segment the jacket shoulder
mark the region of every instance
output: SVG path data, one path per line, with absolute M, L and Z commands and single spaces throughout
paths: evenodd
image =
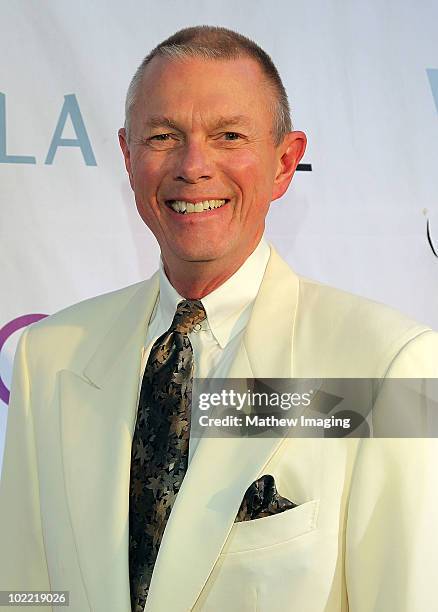
M 67 324 L 77 324 L 86 325 L 88 320 L 92 320 L 94 326 L 96 323 L 96 317 L 104 324 L 106 320 L 123 307 L 134 296 L 136 292 L 143 288 L 149 283 L 151 279 L 138 282 L 137 283 L 79 301 L 60 310 L 29 326 L 32 330 L 32 335 L 37 335 L 37 330 L 46 330 L 51 327 Z
M 434 334 L 429 326 L 418 322 L 389 306 L 307 278 L 299 276 L 299 295 L 295 336 L 296 345 L 300 347 L 299 353 L 306 360 L 310 359 L 309 350 L 312 350 L 312 361 L 317 367 L 318 371 L 330 371 L 332 376 L 355 376 L 378 377 L 384 375 L 397 355 L 410 341 L 427 332 Z

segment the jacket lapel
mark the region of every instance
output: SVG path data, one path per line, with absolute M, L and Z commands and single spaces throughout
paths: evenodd
M 165 531 L 154 571 L 146 605 L 145 612 L 155 612 L 159 610 L 187 611 L 193 607 L 213 568 L 234 522 L 241 501 L 248 486 L 263 473 L 263 469 L 282 442 L 281 438 L 225 438 L 201 438 L 190 464 L 174 506 Z M 247 378 L 274 378 L 291 377 L 292 333 L 298 294 L 298 278 L 271 247 L 271 255 L 246 333 L 230 371 L 229 378 L 244 379 L 245 387 Z
M 130 610 L 129 577 L 128 563 L 129 489 L 131 441 L 136 415 L 141 349 L 145 340 L 148 324 L 158 293 L 158 280 L 157 275 L 149 281 L 142 283 L 125 308 L 116 316 L 106 336 L 102 339 L 84 369 L 83 376 L 68 370 L 62 370 L 58 374 L 63 463 L 67 497 L 83 583 L 92 610 L 107 609 L 109 601 L 111 609 L 123 611 Z

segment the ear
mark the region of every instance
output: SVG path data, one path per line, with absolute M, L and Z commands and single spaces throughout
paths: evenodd
M 125 164 L 126 170 L 128 174 L 131 187 L 134 191 L 133 178 L 131 165 L 129 145 L 127 139 L 126 132 L 125 128 L 120 128 L 118 132 L 119 143 L 123 153 Z
M 286 134 L 283 141 L 278 147 L 278 159 L 277 172 L 275 176 L 273 187 L 272 200 L 280 198 L 286 191 L 291 181 L 297 166 L 304 154 L 306 148 L 307 140 L 306 135 L 300 131 L 294 131 Z

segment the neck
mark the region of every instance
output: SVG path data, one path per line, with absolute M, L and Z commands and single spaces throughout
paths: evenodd
M 200 261 L 185 261 L 170 257 L 166 257 L 162 254 L 164 269 L 167 277 L 172 285 L 179 294 L 186 299 L 201 299 L 213 291 L 227 281 L 243 264 L 256 248 L 257 243 L 247 254 L 227 265 L 222 260 Z

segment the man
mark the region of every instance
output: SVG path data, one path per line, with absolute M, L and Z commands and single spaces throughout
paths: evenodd
M 413 612 L 436 609 L 433 578 L 438 559 L 437 481 L 434 465 L 438 455 L 434 440 L 390 439 L 204 438 L 187 443 L 189 414 L 181 418 L 181 406 L 189 410 L 193 368 L 195 376 L 241 378 L 437 377 L 438 335 L 388 308 L 299 277 L 262 238 L 270 202 L 284 195 L 305 149 L 305 134 L 291 129 L 286 95 L 273 63 L 256 44 L 224 28 L 198 27 L 180 31 L 159 45 L 142 63 L 128 90 L 125 127 L 118 134 L 138 212 L 159 241 L 161 252 L 160 271 L 149 280 L 72 306 L 25 330 L 20 341 L 15 362 L 0 499 L 0 588 L 6 590 L 69 590 L 72 611 L 127 612 L 131 609 L 162 612 L 210 611 Z M 260 514 L 250 514 L 248 492 L 269 484 L 273 498 Z M 177 402 L 163 457 L 154 450 L 172 396 Z M 177 356 L 179 383 L 167 365 L 172 350 Z M 166 477 L 171 486 L 146 495 Z M 152 518 L 140 520 L 143 498 Z

